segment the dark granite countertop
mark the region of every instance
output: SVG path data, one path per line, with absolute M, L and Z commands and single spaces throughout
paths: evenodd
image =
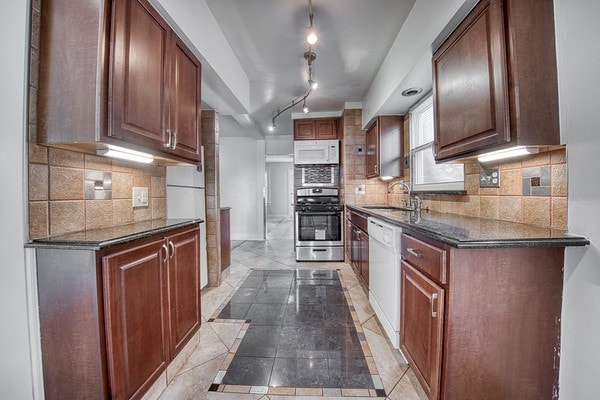
M 496 248 L 519 247 L 551 247 L 584 246 L 589 244 L 588 240 L 583 237 L 570 234 L 563 230 L 554 229 L 525 224 L 429 211 L 423 211 L 420 216 L 410 211 L 389 211 L 381 209 L 368 209 L 369 205 L 363 206 L 345 205 L 349 208 L 400 226 L 408 230 L 457 248 Z
M 36 239 L 26 244 L 25 247 L 42 248 L 58 248 L 65 249 L 98 250 L 159 234 L 164 233 L 187 226 L 204 222 L 204 220 L 199 218 L 192 219 L 159 219 L 105 228 L 89 230 L 54 236 L 41 239 Z

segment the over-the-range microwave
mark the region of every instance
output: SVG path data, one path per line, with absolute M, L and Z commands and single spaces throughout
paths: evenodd
M 294 142 L 294 164 L 298 165 L 315 164 L 339 164 L 339 140 L 298 140 Z

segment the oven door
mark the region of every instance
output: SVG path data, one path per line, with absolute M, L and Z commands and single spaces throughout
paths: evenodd
M 321 246 L 343 246 L 344 242 L 344 229 L 342 228 L 343 218 L 343 211 L 320 212 L 306 211 L 308 212 L 295 211 L 295 245 L 304 247 Z

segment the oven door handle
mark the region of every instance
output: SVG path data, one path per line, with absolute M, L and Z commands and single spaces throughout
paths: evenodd
M 342 211 L 332 211 L 330 212 L 295 212 L 300 216 L 306 216 L 325 215 L 331 215 L 338 216 L 342 214 Z

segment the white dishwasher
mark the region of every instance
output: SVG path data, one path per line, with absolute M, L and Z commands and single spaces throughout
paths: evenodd
M 400 261 L 401 245 L 401 228 L 378 219 L 369 217 L 368 222 L 369 246 L 369 301 L 373 308 L 394 348 L 399 348 L 400 319 L 400 271 L 401 265 Z

